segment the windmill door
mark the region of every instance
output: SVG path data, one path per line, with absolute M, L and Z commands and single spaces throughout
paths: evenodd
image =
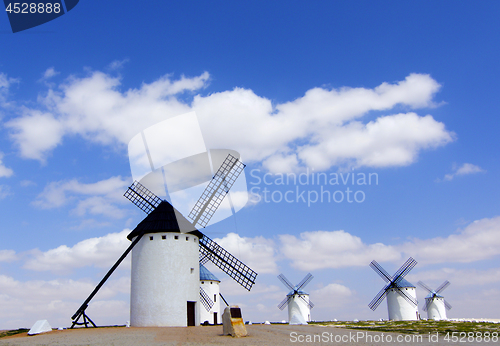
M 197 302 L 188 301 L 187 304 L 187 326 L 195 326 L 195 303 Z
M 217 312 L 215 312 L 213 313 L 214 319 L 214 323 L 212 324 L 217 325 L 217 315 L 218 317 Z

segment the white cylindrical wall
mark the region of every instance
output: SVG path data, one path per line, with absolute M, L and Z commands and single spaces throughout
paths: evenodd
M 221 299 L 219 295 L 219 281 L 206 280 L 204 281 L 200 281 L 200 287 L 204 290 L 207 295 L 214 303 L 211 309 L 207 311 L 204 305 L 200 303 L 199 309 L 200 315 L 200 323 L 207 321 L 211 324 L 214 324 L 214 313 L 218 314 L 216 323 L 221 325 L 222 321 L 222 314 L 220 308 L 220 301 Z
M 389 320 L 419 320 L 418 311 L 418 307 L 407 301 L 401 294 L 397 292 L 397 289 L 390 289 L 387 293 L 387 300 L 388 308 Z M 413 287 L 405 287 L 399 289 L 403 291 L 409 296 L 412 297 L 416 300 L 416 289 Z
M 439 320 L 447 319 L 446 310 L 444 303 L 444 298 L 440 297 L 435 297 L 433 298 L 426 298 L 427 309 L 427 313 L 428 319 Z
M 187 326 L 187 308 L 188 302 L 195 302 L 195 325 L 199 325 L 199 238 L 191 234 L 177 233 L 146 233 L 132 250 L 130 315 L 131 326 L 137 327 L 158 326 Z
M 288 316 L 289 324 L 293 320 L 293 316 L 297 314 L 298 315 L 302 316 L 303 320 L 307 322 L 311 321 L 310 313 L 310 309 L 308 304 L 309 300 L 309 294 L 300 294 L 302 295 L 295 294 L 290 301 L 288 305 Z M 303 297 L 304 299 L 300 298 Z

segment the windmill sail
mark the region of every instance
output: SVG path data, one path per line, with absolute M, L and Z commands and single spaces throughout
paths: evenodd
M 200 263 L 204 264 L 209 260 L 215 264 L 219 268 L 241 285 L 249 291 L 255 283 L 257 273 L 236 258 L 214 241 L 204 234 L 203 237 L 200 241 Z
M 234 183 L 245 167 L 245 165 L 235 157 L 230 154 L 228 155 L 212 179 L 209 183 L 191 211 L 188 215 L 188 217 L 196 227 L 200 226 L 205 228 L 208 223 L 215 212 Z
M 201 286 L 200 289 L 200 300 L 208 313 L 212 307 L 213 307 L 214 303 L 209 297 L 205 291 Z
M 406 293 L 402 288 L 402 283 L 406 275 L 414 268 L 417 263 L 414 259 L 410 257 L 398 270 L 393 276 L 389 275 L 375 260 L 370 263 L 370 267 L 388 284 L 381 289 L 378 293 L 368 305 L 370 309 L 375 310 L 386 297 L 389 290 L 393 289 L 407 301 L 411 304 L 415 306 L 418 304 L 415 298 Z

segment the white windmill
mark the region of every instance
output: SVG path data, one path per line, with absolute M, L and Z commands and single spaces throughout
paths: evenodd
M 204 307 L 204 309 L 200 309 L 200 323 L 203 323 L 207 321 L 211 324 L 220 324 L 222 320 L 222 316 L 220 306 L 220 302 L 221 298 L 219 285 L 221 281 L 207 269 L 204 265 L 200 264 L 200 301 Z
M 196 228 L 200 226 L 205 228 L 245 165 L 237 158 L 229 154 L 222 164 L 189 214 L 190 222 L 167 201 L 163 200 L 137 181 L 132 184 L 124 195 L 148 215 L 127 237 L 132 243 L 72 317 L 73 321 L 72 328 L 76 325 L 95 325 L 85 313 L 89 302 L 131 250 L 132 252 L 130 320 L 132 326 L 193 326 L 200 323 L 199 309 L 198 304 L 201 299 L 199 264 L 204 264 L 209 260 L 249 291 L 255 282 L 257 273 L 236 258 Z M 83 317 L 83 322 L 78 321 Z
M 280 280 L 290 291 L 278 306 L 281 311 L 288 305 L 288 314 L 289 324 L 293 325 L 302 324 L 307 324 L 307 322 L 311 321 L 311 316 L 310 311 L 314 305 L 309 298 L 309 294 L 302 289 L 314 278 L 309 272 L 300 283 L 294 286 L 290 282 L 282 273 L 278 277 Z
M 373 311 L 378 307 L 385 297 L 387 298 L 389 320 L 418 320 L 419 316 L 416 295 L 416 287 L 403 278 L 417 263 L 411 256 L 399 269 L 393 276 L 389 275 L 376 261 L 371 261 L 370 266 L 374 271 L 378 273 L 387 284 L 375 297 L 369 304 L 369 306 Z
M 450 285 L 450 281 L 446 281 L 442 284 L 435 290 L 430 289 L 428 286 L 421 281 L 418 282 L 418 285 L 425 289 L 430 293 L 425 297 L 425 304 L 423 310 L 427 312 L 428 319 L 439 320 L 446 320 L 447 318 L 446 310 L 451 309 L 451 306 L 444 298 L 440 293 L 447 287 Z

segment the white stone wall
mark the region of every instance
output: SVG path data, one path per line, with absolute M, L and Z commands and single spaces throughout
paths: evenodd
M 289 324 L 293 320 L 293 316 L 296 314 L 302 316 L 303 320 L 307 322 L 311 321 L 310 313 L 310 309 L 308 304 L 309 300 L 309 295 L 305 294 L 299 295 L 294 295 L 290 301 L 288 305 L 288 316 Z M 300 298 L 303 297 L 304 299 Z
M 156 326 L 187 326 L 187 301 L 196 301 L 195 310 L 196 326 L 199 322 L 199 240 L 195 235 L 179 233 L 152 233 L 145 234 L 132 251 L 131 286 L 130 316 L 131 326 L 137 327 Z
M 206 281 L 200 281 L 200 288 L 201 286 L 213 302 L 215 296 L 215 301 L 213 306 L 208 312 L 205 308 L 201 302 L 199 307 L 200 317 L 200 323 L 204 323 L 204 321 L 209 321 L 210 325 L 214 323 L 214 313 L 217 313 L 217 324 L 222 324 L 222 315 L 220 307 L 221 305 L 221 299 L 219 295 L 220 290 L 218 281 L 213 281 L 210 280 Z
M 397 289 L 390 289 L 387 293 L 387 299 L 389 318 L 391 320 L 418 320 L 418 307 L 413 305 L 404 298 L 401 294 L 397 292 Z M 408 296 L 412 297 L 416 300 L 416 289 L 412 287 L 406 288 L 401 288 Z
M 439 320 L 447 319 L 446 310 L 444 303 L 444 298 L 436 297 L 434 298 L 426 298 L 426 304 L 429 299 L 430 301 L 427 306 L 427 313 L 428 319 Z

